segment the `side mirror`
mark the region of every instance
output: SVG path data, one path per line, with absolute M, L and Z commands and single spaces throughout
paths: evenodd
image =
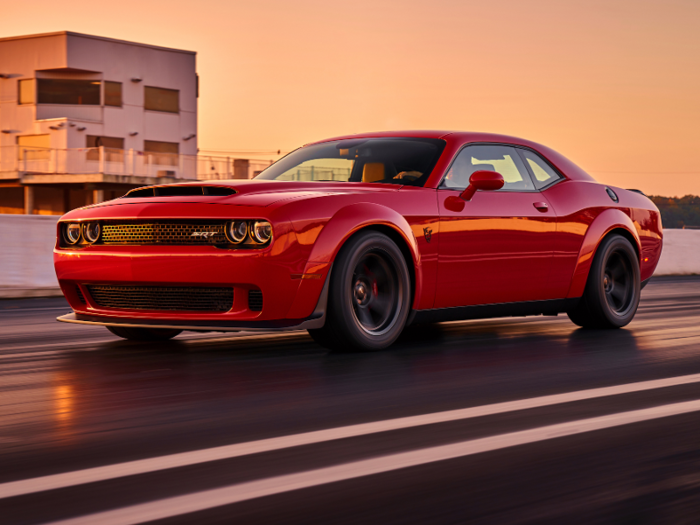
M 477 190 L 488 191 L 493 191 L 501 189 L 504 185 L 505 181 L 502 175 L 494 171 L 485 170 L 481 170 L 473 173 L 470 177 L 470 185 L 461 193 L 460 198 L 466 201 L 470 201 L 476 192 Z

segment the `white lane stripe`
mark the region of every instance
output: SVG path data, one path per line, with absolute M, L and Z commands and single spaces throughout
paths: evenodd
M 696 383 L 700 383 L 700 374 L 682 376 L 539 397 L 455 410 L 420 415 L 353 425 L 229 445 L 97 467 L 0 484 L 0 499 L 106 480 L 198 464 L 329 441 L 427 425 L 461 420 L 559 404 Z
M 700 399 L 688 402 L 673 404 L 541 427 L 529 430 L 510 433 L 364 460 L 298 473 L 262 479 L 150 502 L 55 522 L 49 525 L 130 525 L 192 513 L 253 499 L 396 470 L 522 445 L 677 415 L 700 411 Z

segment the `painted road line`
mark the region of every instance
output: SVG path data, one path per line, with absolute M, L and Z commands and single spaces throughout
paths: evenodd
M 390 455 L 292 474 L 268 478 L 195 493 L 188 494 L 55 522 L 49 525 L 130 525 L 188 514 L 258 498 L 412 467 L 523 445 L 678 415 L 700 411 L 700 400 L 690 401 L 546 426 L 538 428 Z
M 204 463 L 217 461 L 272 451 L 389 431 L 462 420 L 566 403 L 683 385 L 700 383 L 700 374 L 689 375 L 539 397 L 455 410 L 433 413 L 353 425 L 259 440 L 180 453 L 132 461 L 4 483 L 0 484 L 0 499 L 118 478 Z

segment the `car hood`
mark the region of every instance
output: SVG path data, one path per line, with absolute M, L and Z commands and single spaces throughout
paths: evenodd
M 157 190 L 161 188 L 168 189 L 177 188 L 182 193 L 192 193 L 187 195 L 126 196 L 115 200 L 95 205 L 95 207 L 126 204 L 185 203 L 207 203 L 246 206 L 266 207 L 294 200 L 314 198 L 331 195 L 385 192 L 394 192 L 400 189 L 401 185 L 370 183 L 281 181 L 255 180 L 226 180 L 148 187 Z M 204 194 L 207 192 L 226 193 L 220 189 L 229 189 L 236 192 L 229 195 Z M 139 189 L 141 195 L 145 193 Z

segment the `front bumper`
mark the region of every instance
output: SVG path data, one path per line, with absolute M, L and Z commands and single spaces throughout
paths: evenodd
M 188 330 L 259 330 L 290 329 L 318 319 L 317 309 L 331 264 L 307 264 L 297 250 L 276 250 L 275 245 L 265 250 L 240 252 L 212 247 L 162 246 L 117 247 L 95 246 L 80 250 L 55 249 L 54 262 L 59 283 L 76 317 L 60 318 L 61 321 L 109 325 L 173 327 Z M 226 312 L 204 312 L 164 311 L 105 307 L 98 304 L 89 292 L 89 285 L 187 287 L 224 287 L 233 289 L 233 306 Z M 248 306 L 248 293 L 252 290 L 261 290 L 263 299 L 262 311 L 256 311 Z

